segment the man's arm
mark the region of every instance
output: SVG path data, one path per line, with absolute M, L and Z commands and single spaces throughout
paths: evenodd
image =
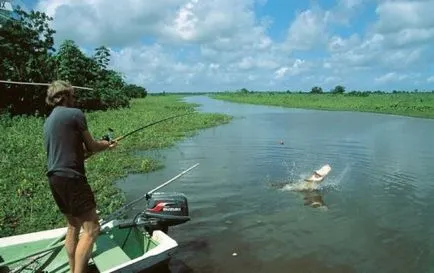
M 85 154 L 85 159 L 91 156 L 91 155 L 104 150 L 108 148 L 114 147 L 117 143 L 111 143 L 105 140 L 100 140 L 96 141 L 91 135 L 88 130 L 87 122 L 86 118 L 84 114 L 81 110 L 78 110 L 75 116 L 79 130 L 82 132 L 84 143 L 83 142 L 83 147 Z
M 94 154 L 87 149 L 85 144 L 83 142 L 84 157 L 85 160 L 91 156 Z
M 105 140 L 101 140 L 95 141 L 88 131 L 86 130 L 84 131 L 83 132 L 84 144 L 85 148 L 84 146 L 87 155 L 86 158 L 90 156 L 91 154 L 99 152 L 104 150 L 110 147 L 110 142 L 109 142 Z

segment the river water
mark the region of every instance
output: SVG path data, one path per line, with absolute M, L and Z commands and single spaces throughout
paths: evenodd
M 126 192 L 129 202 L 196 163 L 201 163 L 198 167 L 166 187 L 164 191 L 182 192 L 188 197 L 191 221 L 170 229 L 169 233 L 179 244 L 179 250 L 170 265 L 170 272 L 348 272 L 415 273 L 432 272 L 434 217 L 434 120 L 365 113 L 306 110 L 232 103 L 212 99 L 205 96 L 186 97 L 187 102 L 200 103 L 199 111 L 227 113 L 234 116 L 234 120 L 228 124 L 204 130 L 169 149 L 147 153 L 162 160 L 166 167 L 162 170 L 144 175 L 130 175 L 118 185 Z M 331 164 L 332 170 L 318 191 L 305 193 L 288 190 L 287 184 L 296 183 L 324 164 Z M 309 205 L 315 201 L 323 205 L 318 208 Z

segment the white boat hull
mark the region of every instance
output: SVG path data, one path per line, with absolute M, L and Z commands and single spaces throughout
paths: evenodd
M 177 242 L 162 231 L 157 230 L 152 233 L 152 240 L 159 244 L 142 255 L 136 258 L 120 264 L 107 270 L 101 271 L 105 273 L 124 272 L 141 272 L 163 262 L 168 261 L 174 253 L 178 245 Z M 19 245 L 24 245 L 43 240 L 48 240 L 53 241 L 66 234 L 67 227 L 61 228 L 19 235 L 2 238 L 0 238 L 0 250 L 3 248 Z M 101 229 L 103 232 L 106 228 L 109 230 L 116 226 L 118 222 L 114 220 L 102 226 Z M 49 272 L 68 272 L 66 271 L 68 265 L 64 263 L 61 268 L 59 267 L 55 270 Z M 91 257 L 90 263 L 94 263 Z

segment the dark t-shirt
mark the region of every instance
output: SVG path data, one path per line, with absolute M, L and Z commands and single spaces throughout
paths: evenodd
M 47 176 L 54 174 L 67 177 L 85 177 L 83 141 L 84 141 L 82 132 L 87 130 L 87 122 L 84 114 L 80 109 L 61 106 L 56 106 L 44 123 L 44 142 L 47 155 L 47 168 L 48 166 Z

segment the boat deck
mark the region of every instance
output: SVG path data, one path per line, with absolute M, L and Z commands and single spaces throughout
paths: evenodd
M 100 233 L 95 243 L 89 265 L 90 272 L 134 272 L 139 271 L 166 260 L 170 258 L 170 254 L 177 246 L 176 242 L 161 231 L 156 231 L 151 238 L 148 234 L 136 228 L 128 228 L 122 229 L 115 227 L 111 227 Z M 64 247 L 64 242 L 60 240 L 65 228 L 41 232 L 14 236 L 0 239 L 0 273 L 26 266 L 21 272 L 34 272 L 37 270 L 41 272 L 58 273 L 66 273 L 70 270 L 66 251 Z M 50 247 L 55 249 L 48 253 L 44 257 L 37 257 L 38 253 L 44 253 L 42 252 L 57 239 L 60 241 Z M 35 257 L 39 258 L 35 260 L 31 259 Z
M 89 268 L 93 272 L 103 272 L 122 263 L 130 261 L 130 257 L 116 243 L 108 234 L 101 234 L 98 238 L 94 245 L 92 256 L 89 264 Z M 31 271 L 36 267 L 42 266 L 45 263 L 49 264 L 43 269 L 49 272 L 56 273 L 65 273 L 69 272 L 69 267 L 67 254 L 65 249 L 63 246 L 60 251 L 54 252 L 57 255 L 48 255 L 42 259 L 28 266 L 23 272 Z M 34 245 L 31 247 L 24 249 L 27 253 L 30 250 L 37 249 L 39 245 Z M 20 262 L 20 264 L 24 264 L 32 259 L 30 258 Z M 51 241 L 47 239 L 47 242 L 43 241 L 39 242 L 42 244 L 45 243 L 47 244 Z M 7 258 L 7 254 L 6 257 L 2 257 L 3 259 Z M 23 254 L 19 253 L 18 256 Z
M 145 252 L 155 247 L 158 244 L 149 238 L 146 240 L 140 232 L 134 229 L 129 233 L 124 230 L 116 229 L 109 233 L 101 233 L 95 242 L 91 258 L 89 262 L 90 267 L 94 268 L 93 272 L 103 272 L 140 256 Z M 69 264 L 65 247 L 61 247 L 51 253 L 27 266 L 22 272 L 31 271 L 35 268 L 39 268 L 48 272 L 57 273 L 69 272 Z M 17 244 L 8 247 L 1 252 L 0 260 L 7 261 L 22 257 L 38 250 L 43 249 L 52 242 L 52 239 L 44 239 L 31 243 Z M 31 261 L 33 258 L 27 258 L 12 265 L 12 268 L 23 265 Z

